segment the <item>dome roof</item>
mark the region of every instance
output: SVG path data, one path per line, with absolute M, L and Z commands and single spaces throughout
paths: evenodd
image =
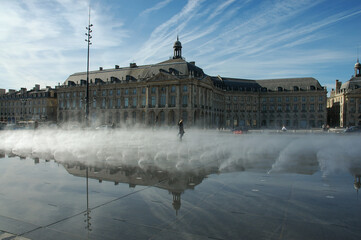
M 355 68 L 361 68 L 361 64 L 357 61 L 356 65 L 355 63 Z
M 180 47 L 181 49 L 182 46 L 180 41 L 178 40 L 174 43 L 174 47 Z
M 177 41 L 175 41 L 173 48 L 182 48 L 182 45 L 180 41 L 179 42 L 179 38 L 177 35 Z

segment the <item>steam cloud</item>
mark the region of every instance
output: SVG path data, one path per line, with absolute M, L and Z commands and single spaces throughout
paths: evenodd
M 40 129 L 35 131 L 28 130 L 6 131 L 0 131 L 0 151 L 21 156 L 38 157 L 44 159 L 53 159 L 59 162 L 70 162 L 74 161 L 90 165 L 95 165 L 99 163 L 117 166 L 122 165 L 127 165 L 145 168 L 153 166 L 161 169 L 179 171 L 201 168 L 215 168 L 219 171 L 262 170 L 269 172 L 294 172 L 311 174 L 319 170 L 326 174 L 343 171 L 361 171 L 361 157 L 360 136 L 337 134 L 306 134 L 302 135 L 282 134 L 256 134 L 236 135 L 216 131 L 188 130 L 182 142 L 178 138 L 176 129 L 163 129 L 153 130 L 149 129 L 131 130 L 121 129 L 103 131 L 87 130 L 56 130 Z

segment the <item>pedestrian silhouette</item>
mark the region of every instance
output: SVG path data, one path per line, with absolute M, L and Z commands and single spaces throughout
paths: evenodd
M 180 141 L 182 141 L 182 138 L 184 134 L 185 133 L 183 124 L 183 120 L 181 119 L 178 124 L 179 128 L 179 133 L 178 133 L 180 137 Z

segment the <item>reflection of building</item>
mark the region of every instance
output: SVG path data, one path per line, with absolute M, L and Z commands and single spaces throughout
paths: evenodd
M 135 63 L 130 63 L 129 67 L 121 67 L 117 65 L 112 69 L 99 68 L 99 71 L 90 71 L 90 118 L 93 123 L 104 124 L 114 123 L 121 124 L 129 124 L 138 123 L 146 125 L 174 125 L 181 117 L 186 124 L 204 127 L 230 127 L 245 126 L 250 128 L 271 127 L 279 127 L 283 125 L 287 127 L 298 128 L 321 127 L 326 121 L 326 90 L 315 78 L 298 78 L 259 80 L 252 80 L 229 78 L 218 76 L 208 76 L 193 62 L 186 62 L 181 54 L 182 46 L 178 38 L 173 47 L 175 52 L 173 58 L 156 64 L 139 66 Z M 84 108 L 86 81 L 86 72 L 71 74 L 62 86 L 57 86 L 58 96 L 58 122 L 72 121 L 84 122 Z
M 355 75 L 348 81 L 342 84 L 342 82 L 336 80 L 336 85 L 334 90 L 333 88 L 327 101 L 328 115 L 328 121 L 329 125 L 333 127 L 337 126 L 344 127 L 348 126 L 361 125 L 361 65 L 358 59 L 354 67 L 355 71 Z
M 20 121 L 27 121 L 31 120 L 44 121 L 56 121 L 56 115 L 57 105 L 55 89 L 48 87 L 44 89 L 40 89 L 40 85 L 35 85 L 34 89 L 27 91 L 26 87 L 18 91 L 10 90 L 6 93 L 4 89 L 0 89 L 0 122 L 7 122 L 16 123 Z
M 137 185 L 148 186 L 152 186 L 167 190 L 173 195 L 173 207 L 177 213 L 181 206 L 181 193 L 182 195 L 186 189 L 194 189 L 194 187 L 202 182 L 206 175 L 212 173 L 205 170 L 198 171 L 197 173 L 193 172 L 169 172 L 156 169 L 151 169 L 145 170 L 138 167 L 120 166 L 100 166 L 96 167 L 92 166 L 87 166 L 80 164 L 75 164 L 67 163 L 63 165 L 69 173 L 76 176 L 84 177 L 88 176 L 88 178 L 97 179 L 100 183 L 103 181 L 111 181 L 116 185 L 119 183 L 125 183 L 129 184 L 129 187 L 133 188 Z

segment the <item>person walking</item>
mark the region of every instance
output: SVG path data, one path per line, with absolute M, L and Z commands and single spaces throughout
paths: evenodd
M 180 137 L 180 141 L 182 141 L 182 138 L 184 134 L 185 133 L 183 124 L 183 120 L 181 119 L 178 124 L 179 128 L 179 133 L 178 133 Z

